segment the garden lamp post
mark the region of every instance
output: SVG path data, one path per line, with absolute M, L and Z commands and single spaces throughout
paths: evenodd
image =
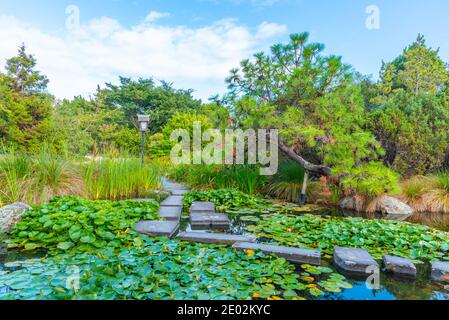
M 305 169 L 304 177 L 303 181 L 301 194 L 300 197 L 300 205 L 304 206 L 307 200 L 307 195 L 306 197 L 307 191 L 307 186 L 309 175 L 308 171 L 306 170 Z
M 139 129 L 142 135 L 142 168 L 144 167 L 145 147 L 145 133 L 148 131 L 149 127 L 150 117 L 147 115 L 138 115 L 138 117 Z

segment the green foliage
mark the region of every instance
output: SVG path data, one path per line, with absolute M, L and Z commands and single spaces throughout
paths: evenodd
M 392 170 L 387 168 L 381 163 L 372 162 L 371 163 L 354 168 L 349 171 L 348 175 L 343 177 L 341 181 L 341 184 L 346 194 L 353 195 L 357 194 L 365 196 L 368 198 L 374 198 L 386 194 L 393 194 L 399 192 L 399 182 L 400 176 Z
M 392 62 L 387 64 L 383 64 L 381 72 L 381 81 L 379 85 L 380 91 L 384 97 L 400 89 L 407 91 L 416 95 L 421 94 L 430 94 L 434 95 L 446 89 L 449 84 L 449 73 L 447 65 L 443 62 L 439 56 L 439 50 L 435 50 L 427 46 L 423 35 L 418 35 L 417 39 L 414 43 L 404 50 L 404 52 Z
M 259 167 L 250 165 L 179 165 L 172 169 L 171 176 L 177 181 L 182 181 L 187 183 L 192 188 L 201 190 L 214 188 L 217 189 L 237 189 L 245 193 L 253 195 L 263 190 L 267 182 L 266 176 L 260 175 Z
M 0 73 L 0 140 L 3 144 L 10 145 L 18 149 L 30 151 L 35 151 L 42 142 L 48 138 L 51 138 L 52 125 L 51 116 L 52 111 L 53 97 L 45 92 L 48 81 L 46 77 L 35 71 L 36 61 L 33 56 L 26 53 L 24 44 L 19 48 L 17 56 L 7 60 L 6 67 L 7 75 Z
M 246 227 L 260 237 L 274 240 L 280 244 L 294 247 L 320 249 L 326 254 L 331 255 L 335 246 L 365 248 L 377 259 L 381 259 L 384 254 L 390 254 L 410 258 L 416 261 L 449 260 L 449 234 L 426 226 L 409 224 L 404 222 L 380 220 L 370 220 L 359 218 L 346 218 L 324 217 L 314 215 L 294 216 L 280 214 L 269 216 L 262 220 L 255 226 Z
M 369 126 L 376 135 L 386 151 L 384 162 L 401 173 L 408 176 L 415 174 L 421 175 L 439 170 L 445 163 L 448 147 L 448 134 L 446 128 L 449 121 L 449 105 L 444 96 L 434 96 L 426 94 L 417 94 L 401 91 L 389 97 L 384 105 L 371 113 Z
M 213 127 L 210 118 L 205 115 L 192 113 L 175 113 L 172 117 L 164 126 L 161 133 L 157 133 L 151 137 L 151 146 L 150 155 L 158 155 L 165 156 L 169 155 L 172 149 L 176 142 L 172 141 L 171 138 L 172 133 L 178 130 L 185 130 L 189 133 L 191 150 L 192 150 L 193 146 L 193 126 L 195 122 L 199 122 L 201 124 L 201 128 L 202 132 Z
M 62 156 L 56 154 L 49 149 L 49 146 L 44 144 L 37 155 L 31 155 L 21 152 L 17 152 L 12 149 L 8 150 L 4 150 L 4 154 L 0 155 L 0 180 L 2 187 L 0 191 L 0 202 L 10 203 L 20 201 L 32 203 L 42 203 L 55 196 L 70 195 L 83 195 L 83 183 L 78 166 L 71 161 Z
M 278 173 L 274 176 L 272 178 L 268 186 L 268 193 L 274 197 L 292 202 L 299 202 L 302 190 L 305 172 L 303 168 L 296 163 L 291 161 L 285 161 L 280 164 Z M 312 181 L 308 181 L 307 193 L 308 199 L 313 199 L 316 195 L 318 183 Z
M 2 272 L 0 287 L 8 287 L 9 291 L 0 293 L 0 299 L 75 300 L 97 299 L 106 300 L 213 300 L 248 299 L 299 299 L 323 295 L 326 291 L 339 292 L 341 288 L 350 288 L 350 284 L 344 281 L 344 277 L 338 275 L 326 268 L 304 265 L 304 272 L 301 276 L 297 274 L 295 267 L 284 259 L 253 252 L 237 252 L 223 246 L 210 246 L 180 242 L 176 240 L 146 239 L 138 249 L 124 250 L 118 254 L 109 250 L 100 250 L 97 255 L 79 254 L 66 254 L 43 260 L 36 260 L 25 263 L 19 263 L 20 269 L 12 272 Z M 69 266 L 76 266 L 76 271 L 79 276 L 79 287 L 67 282 L 75 269 Z
M 129 78 L 120 77 L 120 85 L 106 84 L 106 88 L 99 91 L 97 95 L 97 100 L 102 104 L 112 110 L 120 109 L 123 113 L 122 121 L 131 128 L 135 128 L 135 122 L 133 122 L 137 114 L 149 114 L 151 119 L 151 131 L 155 133 L 161 130 L 164 125 L 177 113 L 185 113 L 196 112 L 201 106 L 201 102 L 192 98 L 192 90 L 179 90 L 175 89 L 168 83 L 162 82 L 160 86 L 155 85 L 155 82 L 151 79 L 139 79 L 135 81 Z
M 23 214 L 22 221 L 14 225 L 11 237 L 10 246 L 17 246 L 26 250 L 46 249 L 52 251 L 71 251 L 92 253 L 104 248 L 120 248 L 132 243 L 136 235 L 133 229 L 136 223 L 143 219 L 152 220 L 158 220 L 157 211 L 159 207 L 157 202 L 122 201 L 118 202 L 85 200 L 71 197 L 54 198 L 50 203 L 32 209 Z
M 383 154 L 380 145 L 371 133 L 363 129 L 366 120 L 363 99 L 360 89 L 352 79 L 353 75 L 350 67 L 342 63 L 340 57 L 321 55 L 324 45 L 308 42 L 309 34 L 304 33 L 291 35 L 289 44 L 272 46 L 271 54 L 260 53 L 255 55 L 253 60 L 242 60 L 241 69 L 232 70 L 228 82 L 230 86 L 230 97 L 235 103 L 235 112 L 240 125 L 255 128 L 263 127 L 278 128 L 282 142 L 308 161 L 314 163 L 338 167 L 340 173 L 344 173 L 361 162 L 376 160 Z
M 127 157 L 119 158 L 111 158 L 93 159 L 84 165 L 84 183 L 88 197 L 92 199 L 106 199 L 115 200 L 144 197 L 149 195 L 157 189 L 161 187 L 161 181 L 162 175 L 157 165 L 147 164 L 142 168 L 140 159 Z
M 198 201 L 207 201 L 214 202 L 217 208 L 223 211 L 229 208 L 246 207 L 250 207 L 256 205 L 262 201 L 262 200 L 254 196 L 249 195 L 234 189 L 221 189 L 217 190 L 204 191 L 190 192 L 184 196 L 183 203 L 185 208 L 189 208 L 193 202 Z
M 440 170 L 445 164 L 448 147 L 448 137 L 446 128 L 449 121 L 447 90 L 449 82 L 449 71 L 446 64 L 442 61 L 437 50 L 427 47 L 423 36 L 419 35 L 417 40 L 392 62 L 383 65 L 381 72 L 381 79 L 377 85 L 377 95 L 373 97 L 370 92 L 370 103 L 375 105 L 370 114 L 367 126 L 376 136 L 381 143 L 386 152 L 384 159 L 384 163 L 406 176 L 417 175 L 422 175 Z

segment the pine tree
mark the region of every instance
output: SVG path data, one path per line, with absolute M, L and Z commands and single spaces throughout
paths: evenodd
M 36 62 L 35 58 L 31 55 L 27 54 L 25 50 L 25 45 L 21 45 L 18 51 L 18 55 L 6 61 L 6 74 L 0 73 L 0 141 L 5 144 L 30 151 L 37 149 L 42 141 L 48 138 L 49 133 L 52 129 L 52 113 L 53 97 L 45 92 L 48 83 L 48 79 L 35 70 Z
M 46 76 L 42 75 L 39 71 L 34 70 L 36 66 L 36 60 L 31 54 L 27 54 L 25 45 L 23 43 L 18 50 L 18 55 L 7 60 L 6 67 L 7 74 L 11 80 L 11 85 L 13 90 L 22 94 L 30 94 L 45 91 L 49 81 Z

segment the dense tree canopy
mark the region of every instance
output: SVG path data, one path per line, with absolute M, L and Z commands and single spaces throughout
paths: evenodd
M 136 81 L 129 78 L 120 77 L 120 85 L 106 84 L 106 88 L 98 91 L 96 99 L 99 103 L 112 110 L 118 109 L 122 110 L 123 114 L 122 122 L 131 127 L 135 127 L 136 114 L 149 114 L 151 117 L 151 124 L 150 129 L 154 133 L 159 131 L 175 113 L 182 112 L 196 112 L 201 106 L 201 102 L 192 98 L 192 90 L 178 90 L 173 88 L 171 84 L 164 82 L 159 86 L 156 86 L 154 80 L 150 79 L 140 79 Z
M 362 129 L 365 123 L 363 98 L 359 87 L 355 85 L 351 68 L 347 65 L 343 64 L 340 57 L 322 55 L 323 45 L 308 42 L 308 33 L 291 35 L 290 44 L 273 46 L 270 55 L 259 53 L 251 60 L 246 60 L 241 63 L 241 69 L 233 69 L 228 80 L 231 98 L 235 101 L 236 113 L 243 126 L 259 126 L 279 129 L 281 134 L 280 148 L 283 152 L 309 170 L 321 174 L 328 175 L 332 172 L 328 166 L 332 166 L 335 173 L 343 172 L 368 160 L 377 158 L 383 153 L 371 132 Z
M 386 151 L 384 163 L 405 175 L 432 173 L 445 167 L 449 150 L 447 128 L 449 121 L 449 109 L 448 96 L 449 72 L 447 66 L 438 55 L 438 50 L 427 47 L 423 36 L 418 36 L 417 40 L 392 62 L 383 65 L 379 82 L 371 87 L 378 93 L 369 99 L 372 106 L 368 128 L 374 133 Z
M 48 83 L 48 79 L 35 70 L 36 64 L 35 58 L 31 55 L 26 53 L 25 45 L 21 45 L 18 51 L 18 55 L 6 61 L 6 74 L 0 73 L 0 139 L 3 143 L 20 149 L 33 150 L 41 142 L 49 137 L 52 129 L 52 111 L 53 97 L 45 92 Z
M 116 148 L 138 153 L 141 143 L 136 121 L 137 114 L 150 114 L 151 120 L 148 148 L 153 156 L 168 155 L 172 144 L 168 139 L 170 130 L 192 119 L 202 119 L 214 128 L 277 128 L 280 133 L 280 151 L 316 175 L 335 176 L 340 183 L 354 189 L 360 179 L 380 182 L 372 189 L 389 191 L 397 176 L 387 167 L 405 176 L 417 174 L 428 174 L 447 168 L 449 163 L 449 139 L 446 128 L 449 122 L 449 67 L 439 56 L 439 50 L 429 48 L 421 35 L 394 60 L 383 64 L 378 82 L 358 73 L 336 56 L 323 54 L 324 45 L 310 42 L 306 33 L 292 35 L 288 43 L 274 45 L 269 53 L 258 53 L 253 58 L 242 61 L 240 68 L 234 69 L 227 80 L 229 91 L 222 101 L 216 97 L 214 103 L 204 104 L 192 97 L 192 90 L 180 90 L 165 82 L 158 84 L 152 79 L 133 79 L 120 77 L 118 85 L 108 84 L 89 99 L 81 97 L 56 102 L 47 91 L 48 78 L 36 70 L 36 59 L 27 52 L 24 45 L 20 46 L 17 55 L 7 61 L 4 73 L 0 73 L 0 140 L 4 144 L 32 152 L 45 141 L 60 151 L 64 146 L 71 155 L 79 155 Z

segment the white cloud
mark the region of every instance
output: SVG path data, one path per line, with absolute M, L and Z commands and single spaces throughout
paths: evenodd
M 145 21 L 146 22 L 151 23 L 155 22 L 160 19 L 165 18 L 170 16 L 170 13 L 154 11 L 152 11 L 146 16 Z
M 285 34 L 288 30 L 286 25 L 282 25 L 274 23 L 264 22 L 263 23 L 259 25 L 257 30 L 256 37 L 256 38 L 261 39 L 268 39 L 280 34 Z
M 148 19 L 131 27 L 125 27 L 115 20 L 107 17 L 103 17 L 92 20 L 75 31 L 60 35 L 42 30 L 37 27 L 22 22 L 13 17 L 0 15 L 0 64 L 4 64 L 5 59 L 15 55 L 18 45 L 23 42 L 27 45 L 29 51 L 37 58 L 39 70 L 50 78 L 49 91 L 59 98 L 69 98 L 81 94 L 85 96 L 95 91 L 97 85 L 102 85 L 106 82 L 116 82 L 119 75 L 133 77 L 152 77 L 174 83 L 175 87 L 198 90 L 194 95 L 205 100 L 212 94 L 221 93 L 225 90 L 224 80 L 231 68 L 238 66 L 241 60 L 249 57 L 255 52 L 265 49 L 274 42 L 276 37 L 285 34 L 287 26 L 265 22 L 253 29 L 239 24 L 236 20 L 230 19 L 221 20 L 209 25 L 197 28 L 182 26 L 162 26 L 154 22 L 157 15 L 149 13 L 153 22 L 148 24 Z

